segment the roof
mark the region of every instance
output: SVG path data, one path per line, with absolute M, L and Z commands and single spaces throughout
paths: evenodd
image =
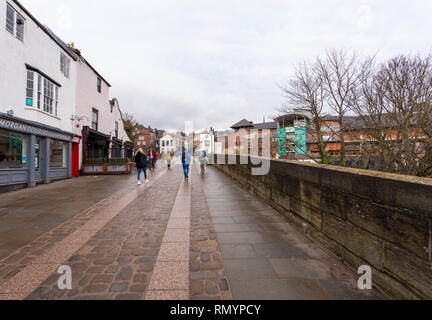
M 253 122 L 251 122 L 245 119 L 242 120 L 231 127 L 233 129 L 238 129 L 248 127 L 253 127 Z
M 266 123 L 254 124 L 253 127 L 253 129 L 260 130 L 268 130 L 277 129 L 277 123 L 275 122 L 268 122 Z

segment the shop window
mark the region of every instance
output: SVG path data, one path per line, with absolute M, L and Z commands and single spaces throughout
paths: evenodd
M 53 168 L 66 168 L 66 143 L 61 141 L 52 139 L 50 145 L 50 166 Z
M 27 135 L 22 134 L 0 129 L 0 169 L 14 169 L 25 168 L 27 165 Z

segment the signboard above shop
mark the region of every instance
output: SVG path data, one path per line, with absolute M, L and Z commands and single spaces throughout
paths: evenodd
M 40 127 L 26 121 L 15 118 L 12 118 L 9 114 L 8 116 L 4 115 L 0 115 L 0 128 L 7 129 L 13 131 L 44 137 L 70 142 L 73 138 L 73 134 L 69 135 L 60 133 L 55 131 L 48 128 L 43 128 L 43 125 L 41 123 Z

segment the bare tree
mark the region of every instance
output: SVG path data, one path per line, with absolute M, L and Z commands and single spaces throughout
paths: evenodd
M 363 140 L 368 140 L 369 150 L 365 150 L 368 154 L 378 153 L 382 161 L 382 170 L 404 174 L 423 176 L 432 176 L 432 131 L 431 127 L 432 113 L 432 59 L 430 55 L 424 58 L 417 56 L 412 57 L 400 55 L 381 65 L 373 75 L 363 76 L 361 91 L 357 93 L 353 109 L 362 123 L 362 129 L 365 134 Z
M 318 75 L 323 81 L 323 89 L 325 93 L 326 101 L 326 106 L 337 115 L 339 127 L 336 132 L 341 144 L 341 165 L 346 166 L 346 148 L 345 144 L 346 138 L 346 132 L 344 120 L 346 116 L 350 111 L 354 103 L 355 91 L 361 86 L 363 77 L 363 72 L 369 68 L 366 67 L 372 63 L 373 59 L 368 59 L 364 60 L 359 58 L 356 54 L 343 50 L 338 51 L 334 50 L 327 52 L 324 59 L 318 57 L 316 66 Z M 332 127 L 330 130 L 334 130 Z
M 324 110 L 324 106 L 326 95 L 324 88 L 324 79 L 317 71 L 316 66 L 310 66 L 305 62 L 298 65 L 295 73 L 287 86 L 281 86 L 281 90 L 288 103 L 286 107 L 281 108 L 280 112 L 288 113 L 293 110 L 287 106 L 294 106 L 308 111 L 312 117 L 311 127 L 313 132 L 312 135 L 316 138 L 322 163 L 329 164 L 329 156 L 326 150 L 326 144 L 323 137 L 322 124 L 322 118 Z

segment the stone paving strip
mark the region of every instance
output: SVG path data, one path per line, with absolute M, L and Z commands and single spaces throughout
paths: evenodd
M 176 200 L 173 207 L 164 238 L 163 238 L 161 247 L 149 286 L 145 296 L 145 300 L 189 300 L 189 263 L 190 239 L 191 185 L 191 180 L 183 180 L 178 192 Z
M 135 199 L 139 197 L 162 177 L 166 174 L 166 170 L 155 173 L 147 187 L 143 186 L 139 188 L 135 185 L 120 191 L 77 215 L 65 223 L 39 238 L 10 256 L 0 262 L 1 267 L 0 271 L 4 278 L 0 287 L 0 299 L 7 300 L 19 300 L 24 299 L 36 289 L 45 280 L 52 274 L 57 272 L 58 267 L 76 252 L 100 230 Z M 10 273 L 4 272 L 5 268 Z M 15 266 L 18 269 L 12 270 Z
M 229 283 L 226 274 L 219 245 L 217 241 L 212 217 L 211 217 L 205 193 L 203 187 L 206 180 L 206 174 L 202 175 L 199 164 L 196 167 L 197 170 L 193 172 L 192 196 L 191 217 L 190 276 L 190 295 L 192 300 L 232 300 L 232 296 Z

